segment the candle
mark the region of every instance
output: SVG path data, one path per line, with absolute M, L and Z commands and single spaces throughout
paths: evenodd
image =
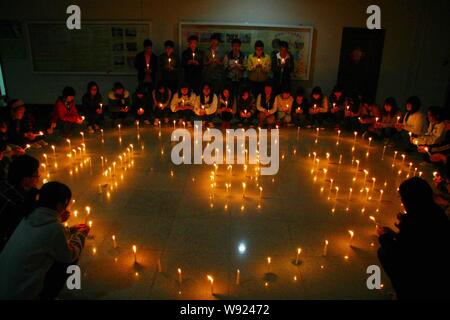
M 82 143 L 85 143 L 84 134 L 84 132 L 80 132 L 80 134 L 82 137 Z
M 195 52 L 192 52 L 192 59 L 195 60 L 195 54 L 196 56 Z
M 176 120 L 173 120 L 173 125 L 175 131 L 176 128 Z
M 339 159 L 339 164 L 341 164 L 342 163 L 342 159 L 343 155 L 341 153 Z
M 372 140 L 372 137 L 369 137 L 368 141 L 369 140 L 368 148 L 369 147 L 370 148 Z
M 323 256 L 327 256 L 328 244 L 329 244 L 328 240 L 325 240 L 323 250 Z
M 350 230 L 348 230 L 348 232 L 350 235 L 349 245 L 351 246 L 351 243 L 353 239 L 354 235 L 354 231 Z
M 330 180 L 330 187 L 329 192 L 331 193 L 332 188 L 333 184 L 333 181 L 335 180 L 331 179 Z
M 270 273 L 270 267 L 271 261 L 271 257 L 267 257 L 267 273 Z
M 88 206 L 85 207 L 86 214 L 85 219 L 85 224 L 90 214 L 91 210 L 92 209 Z
M 260 198 L 261 200 L 262 196 L 263 189 L 260 185 L 259 189 L 260 193 Z
M 214 280 L 212 276 L 208 275 L 207 276 L 208 281 L 210 281 L 211 287 L 211 295 L 212 295 L 214 294 L 213 287 Z
M 90 221 L 88 223 L 89 228 L 92 228 L 93 223 L 94 222 Z
M 133 245 L 132 248 L 134 256 L 134 262 L 136 265 L 137 261 L 137 256 L 136 258 L 137 249 L 136 245 Z
M 67 144 L 68 142 L 69 150 L 71 150 L 71 143 L 70 139 L 66 139 Z
M 368 201 L 369 195 L 369 190 L 371 190 L 367 187 L 365 188 L 366 192 L 366 197 L 365 201 Z
M 299 257 L 301 253 L 302 249 L 300 248 L 298 248 L 297 251 L 296 259 L 295 261 L 295 265 L 299 265 Z
M 177 273 L 178 271 L 178 279 L 179 287 L 183 286 L 182 285 L 182 272 L 181 268 L 178 268 Z
M 338 130 L 338 140 L 339 140 L 341 132 L 341 130 Z
M 339 189 L 339 187 L 335 187 L 336 192 L 335 197 L 335 201 L 337 201 Z
M 45 158 L 46 166 L 47 168 L 48 166 L 48 158 L 46 154 L 44 152 L 43 157 Z
M 382 161 L 384 159 L 384 155 L 386 150 L 386 145 L 384 145 L 381 159 Z
M 120 136 L 121 134 L 121 124 L 118 124 L 118 130 Z
M 168 66 L 170 69 L 171 65 L 171 58 L 168 58 Z
M 239 285 L 240 283 L 240 271 L 238 268 L 236 271 L 236 285 Z
M 397 118 L 397 125 L 400 121 L 401 117 L 399 115 Z
M 242 183 L 243 193 L 243 198 L 245 198 L 245 194 L 246 184 L 245 182 Z
M 56 151 L 54 150 L 56 150 L 54 145 L 51 146 L 51 147 L 53 151 L 53 156 L 56 161 Z
M 356 141 L 358 133 L 356 130 L 354 133 L 354 143 L 356 143 Z
M 376 179 L 374 176 L 372 179 L 373 183 L 372 184 L 372 190 L 374 190 L 376 181 Z
M 359 166 L 360 162 L 359 160 L 356 160 L 356 164 L 357 164 L 356 168 L 356 172 L 360 171 L 359 170 Z
M 349 188 L 349 192 L 348 201 L 352 200 L 351 199 L 353 189 L 351 188 Z
M 113 247 L 114 249 L 117 248 L 116 238 L 115 235 L 112 235 Z
M 404 154 L 402 154 L 401 157 L 402 157 L 401 168 L 403 168 L 405 160 L 406 155 Z

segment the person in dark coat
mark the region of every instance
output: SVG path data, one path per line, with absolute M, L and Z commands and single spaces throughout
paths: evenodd
M 434 202 L 432 189 L 426 181 L 418 177 L 414 177 L 405 181 L 400 185 L 399 192 L 405 211 L 398 215 L 398 221 L 396 225 L 399 231 L 395 232 L 390 228 L 377 226 L 377 231 L 379 238 L 380 247 L 378 251 L 378 257 L 394 288 L 399 300 L 414 299 L 449 299 L 450 272 L 449 258 L 450 252 L 450 227 L 449 220 L 442 208 Z
M 188 41 L 189 45 L 187 49 L 183 51 L 182 56 L 182 66 L 184 69 L 184 79 L 192 90 L 197 94 L 201 93 L 200 92 L 200 87 L 202 80 L 202 74 L 204 57 L 204 53 L 198 49 L 198 37 L 194 35 L 189 37 Z
M 96 82 L 92 81 L 88 83 L 87 92 L 83 95 L 82 100 L 82 106 L 80 110 L 81 113 L 86 116 L 86 120 L 88 125 L 88 133 L 94 133 L 94 130 L 99 130 L 103 124 L 104 120 L 104 107 L 102 101 L 102 96 L 100 92 L 99 93 L 99 88 Z
M 146 88 L 146 93 L 151 94 L 156 83 L 156 75 L 158 67 L 157 56 L 153 52 L 152 48 L 153 44 L 149 38 L 144 41 L 144 51 L 137 54 L 135 60 L 134 64 L 136 69 L 138 73 L 138 79 L 139 87 L 143 87 Z

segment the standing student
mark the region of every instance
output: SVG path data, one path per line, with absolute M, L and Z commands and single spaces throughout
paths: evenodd
M 238 120 L 239 126 L 247 125 L 251 127 L 255 126 L 258 123 L 257 116 L 256 102 L 249 88 L 244 87 L 241 92 L 237 100 L 237 112 L 236 112 Z
M 122 83 L 116 82 L 111 90 L 108 94 L 109 105 L 108 106 L 113 126 L 116 121 L 122 123 L 126 118 L 130 110 L 131 104 L 130 94 L 128 90 L 126 90 Z
M 202 87 L 201 93 L 196 98 L 195 106 L 194 108 L 194 112 L 196 116 L 196 120 L 204 122 L 209 127 L 214 127 L 213 120 L 215 114 L 217 110 L 218 102 L 217 96 L 213 92 L 210 83 L 205 83 Z
M 279 51 L 274 56 L 272 62 L 273 81 L 277 92 L 279 92 L 283 88 L 291 88 L 291 75 L 294 70 L 294 60 L 292 55 L 288 51 L 289 47 L 287 41 L 281 41 L 280 44 Z
M 374 132 L 378 138 L 385 140 L 385 144 L 390 144 L 390 139 L 396 134 L 395 125 L 398 120 L 396 119 L 401 119 L 401 113 L 398 109 L 396 100 L 392 96 L 385 99 L 381 113 L 381 119 L 374 124 L 375 131 Z
M 82 100 L 82 112 L 86 117 L 86 121 L 88 125 L 88 133 L 93 134 L 94 130 L 99 130 L 103 125 L 104 119 L 104 115 L 103 113 L 104 109 L 102 101 L 102 97 L 98 87 L 97 83 L 92 81 L 88 83 L 87 92 L 83 95 Z
M 220 93 L 223 87 L 224 75 L 224 67 L 223 60 L 224 56 L 219 47 L 219 43 L 220 39 L 218 34 L 212 34 L 210 38 L 210 48 L 204 54 L 204 59 L 203 66 L 204 64 L 203 73 L 203 81 L 210 84 L 214 93 Z
M 59 128 L 63 136 L 66 137 L 70 135 L 74 131 L 76 131 L 83 122 L 84 118 L 80 116 L 75 105 L 75 90 L 71 87 L 65 87 L 63 90 L 62 96 L 57 98 L 51 120 L 50 128 L 47 130 L 50 135 L 55 128 Z
M 6 244 L 20 222 L 27 213 L 33 209 L 38 186 L 40 182 L 40 177 L 39 170 L 40 164 L 38 160 L 28 155 L 22 155 L 13 158 L 9 166 L 9 170 L 7 174 L 7 179 L 0 182 L 0 253 Z
M 294 99 L 291 94 L 290 91 L 289 87 L 284 87 L 280 89 L 280 94 L 277 95 L 275 99 L 275 106 L 277 109 L 277 123 L 280 125 L 290 125 L 292 120 L 291 115 L 292 108 L 294 100 Z
M 81 224 L 76 225 L 68 229 L 62 224 L 69 219 L 70 215 L 68 208 L 72 195 L 70 189 L 64 184 L 57 182 L 49 182 L 44 185 L 39 193 L 39 198 L 36 209 L 30 213 L 21 221 L 16 230 L 0 255 L 0 299 L 16 300 L 32 300 L 41 299 L 46 300 L 56 298 L 68 279 L 67 267 L 76 264 L 80 256 L 86 238 L 90 230 L 88 226 Z
M 160 55 L 158 59 L 160 80 L 164 82 L 170 90 L 172 92 L 176 92 L 178 88 L 179 70 L 179 60 L 178 56 L 174 54 L 174 43 L 171 39 L 164 42 L 165 52 Z
M 420 99 L 416 96 L 413 96 L 407 99 L 405 109 L 406 109 L 406 113 L 402 121 L 399 119 L 395 126 L 398 132 L 395 137 L 396 143 L 398 147 L 407 151 L 412 151 L 416 147 L 410 142 L 411 138 L 415 138 L 419 136 L 424 135 L 426 131 L 426 120 L 424 114 L 420 111 L 421 105 Z
M 440 144 L 444 142 L 446 137 L 446 126 L 443 110 L 437 106 L 433 106 L 428 108 L 427 116 L 429 124 L 428 131 L 424 134 L 412 139 L 414 144 L 421 146 L 426 146 L 430 147 L 434 145 Z
M 182 52 L 182 65 L 184 69 L 184 79 L 190 87 L 195 93 L 199 93 L 201 83 L 202 79 L 203 61 L 203 52 L 198 49 L 198 36 L 193 35 L 188 38 L 188 48 Z
M 315 126 L 321 127 L 325 119 L 325 115 L 327 114 L 328 110 L 328 100 L 326 96 L 322 94 L 322 89 L 319 87 L 314 87 L 311 93 L 310 100 L 311 98 L 309 113 L 311 120 L 312 124 L 317 125 Z
M 224 64 L 226 75 L 226 79 L 227 85 L 231 88 L 233 96 L 237 96 L 239 94 L 241 86 L 245 85 L 245 71 L 247 64 L 247 58 L 241 50 L 241 42 L 238 38 L 234 38 L 231 43 L 232 50 L 225 55 L 224 60 Z
M 172 91 L 164 82 L 160 81 L 157 86 L 153 91 L 152 95 L 154 108 L 153 111 L 155 116 L 154 125 L 157 126 L 159 125 L 161 120 L 163 120 L 165 124 L 169 123 L 170 117 L 171 117 L 170 102 L 172 98 Z
M 265 84 L 269 78 L 269 74 L 271 70 L 271 59 L 269 55 L 264 53 L 264 43 L 259 40 L 255 42 L 255 52 L 249 55 L 247 63 L 248 77 L 250 85 L 251 86 L 253 95 L 257 97 L 259 95 L 263 93 Z
M 263 92 L 259 95 L 258 95 L 256 104 L 258 112 L 258 121 L 260 128 L 266 124 L 268 127 L 272 127 L 275 122 L 275 114 L 277 110 L 275 103 L 275 95 L 273 91 L 273 87 L 271 83 L 266 83 Z
M 178 124 L 180 125 L 187 124 L 188 128 L 192 126 L 191 120 L 192 122 L 194 115 L 193 109 L 194 110 L 196 95 L 189 87 L 188 83 L 182 83 L 179 90 L 174 95 L 171 102 L 171 110 L 173 113 L 175 119 L 178 119 Z
M 222 122 L 222 128 L 227 129 L 231 128 L 231 122 L 236 111 L 236 100 L 232 93 L 231 88 L 225 87 L 219 96 L 218 101 L 218 115 Z
M 329 99 L 330 113 L 331 120 L 334 125 L 336 129 L 339 129 L 343 120 L 344 116 L 345 109 L 347 105 L 347 99 L 345 95 L 341 86 L 339 85 L 335 85 Z
M 146 90 L 142 87 L 138 87 L 135 92 L 133 96 L 132 103 L 132 112 L 136 121 L 141 121 L 143 120 L 146 125 L 150 125 L 150 120 L 152 113 L 151 94 L 147 94 Z
M 145 88 L 146 92 L 150 94 L 155 86 L 156 76 L 158 66 L 157 57 L 153 52 L 153 44 L 150 39 L 146 39 L 143 44 L 144 50 L 136 55 L 134 64 L 138 74 L 138 85 L 143 88 Z
M 296 95 L 291 110 L 292 114 L 293 122 L 297 127 L 305 127 L 310 124 L 309 117 L 309 105 L 307 97 L 306 97 L 304 88 L 300 86 L 296 91 Z

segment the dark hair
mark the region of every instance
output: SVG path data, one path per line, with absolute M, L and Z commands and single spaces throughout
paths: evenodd
M 66 98 L 70 96 L 75 96 L 76 92 L 75 92 L 74 88 L 70 87 L 66 87 L 63 89 L 62 96 L 64 98 Z
M 280 48 L 284 48 L 288 49 L 289 47 L 289 46 L 288 42 L 284 41 L 281 41 L 280 44 Z
M 188 42 L 195 41 L 197 41 L 198 43 L 199 38 L 198 40 L 198 36 L 194 35 L 192 35 L 188 37 Z
M 266 81 L 264 85 L 264 89 L 265 87 L 269 87 L 273 88 L 274 86 L 272 82 L 273 81 Z
M 296 96 L 305 96 L 305 91 L 303 87 L 301 86 L 299 86 L 296 91 Z
M 212 89 L 211 83 L 207 82 L 204 82 L 201 87 L 202 92 L 205 86 L 206 88 L 206 86 L 210 88 L 211 91 Z
M 153 46 L 153 44 L 151 40 L 149 39 L 145 39 L 143 43 L 144 48 L 151 47 Z
M 92 87 L 96 86 L 99 91 L 99 87 L 97 83 L 93 81 L 92 81 L 88 83 L 87 88 L 87 92 L 89 93 L 92 88 Z
M 121 82 L 118 82 L 114 83 L 113 87 L 113 91 L 119 90 L 120 89 L 124 89 L 124 87 L 122 83 Z
M 241 40 L 238 38 L 233 38 L 231 42 L 232 46 L 233 44 L 237 44 L 241 45 Z
M 442 122 L 440 121 L 444 120 L 444 113 L 442 108 L 438 106 L 432 106 L 428 108 L 428 112 L 432 114 L 435 119 L 439 122 Z
M 290 86 L 285 85 L 281 87 L 280 92 L 281 93 L 290 93 L 291 91 L 289 87 Z
M 333 89 L 332 91 L 333 95 L 335 92 L 339 92 L 343 93 L 343 88 L 340 84 L 336 84 Z
M 165 88 L 163 89 L 167 90 L 167 85 L 164 81 L 160 80 L 157 84 L 156 86 L 156 90 L 158 90 L 162 88 Z
M 412 114 L 420 110 L 421 106 L 421 101 L 419 97 L 415 96 L 411 96 L 406 100 L 406 104 L 411 104 L 412 106 L 410 113 Z
M 68 186 L 64 184 L 59 182 L 53 181 L 54 182 L 49 182 L 43 185 L 39 192 L 38 201 L 38 206 L 52 209 L 56 209 L 58 204 L 63 204 L 66 208 L 71 200 L 72 194 L 71 190 Z
M 403 204 L 405 208 L 408 213 L 415 212 L 421 212 L 420 208 L 426 208 L 434 204 L 433 191 L 430 185 L 423 179 L 418 177 L 414 177 L 404 181 L 399 188 L 399 193 Z M 427 214 L 426 210 L 424 213 L 422 214 Z
M 40 164 L 38 160 L 32 156 L 26 155 L 21 155 L 13 158 L 13 159 L 9 167 L 8 175 L 7 179 L 10 184 L 15 186 L 19 185 L 24 178 L 30 178 L 37 174 L 39 169 Z
M 143 85 L 139 85 L 136 89 L 135 94 L 138 95 L 136 94 L 141 94 L 145 95 L 146 91 L 144 86 Z
M 322 91 L 320 87 L 314 87 L 312 90 L 311 95 L 313 95 L 318 94 L 322 96 Z
M 212 35 L 211 33 L 210 40 L 210 41 L 215 40 L 220 41 L 220 37 L 218 33 L 213 33 Z
M 168 48 L 166 47 L 174 48 L 175 44 L 174 45 L 174 41 L 170 40 L 166 40 L 164 43 L 164 47 Z
M 261 47 L 259 48 L 264 48 L 264 44 L 261 40 L 257 40 L 255 43 L 254 47 L 256 48 Z
M 384 105 L 389 105 L 396 109 L 398 108 L 396 100 L 394 97 L 387 97 L 384 102 Z
M 0 141 L 0 152 L 2 152 L 6 151 L 7 145 L 6 141 L 2 139 Z

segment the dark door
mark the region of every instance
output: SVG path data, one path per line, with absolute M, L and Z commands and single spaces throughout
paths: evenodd
M 363 28 L 343 28 L 338 79 L 338 83 L 341 84 L 348 94 L 362 93 L 365 96 L 375 98 L 377 89 L 384 42 L 385 30 L 371 30 Z

